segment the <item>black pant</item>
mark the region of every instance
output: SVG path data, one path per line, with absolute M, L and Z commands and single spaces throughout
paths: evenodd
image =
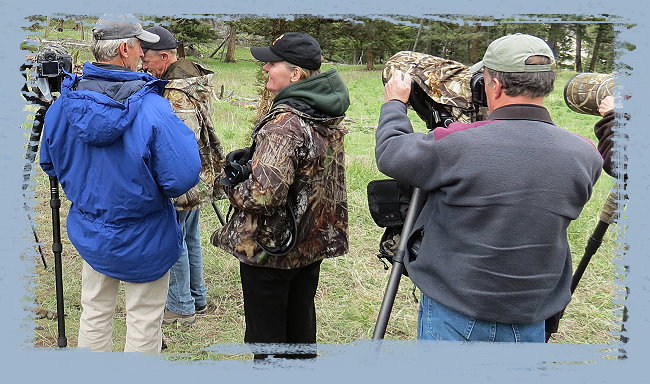
M 275 357 L 290 358 L 312 358 L 316 356 L 316 317 L 314 299 L 318 283 L 321 260 L 304 267 L 288 270 L 255 266 L 240 263 L 240 272 L 244 301 L 244 307 L 246 327 L 244 341 L 248 343 L 269 343 L 314 344 L 304 352 L 292 354 L 274 354 Z M 265 359 L 269 354 L 255 354 L 255 359 Z

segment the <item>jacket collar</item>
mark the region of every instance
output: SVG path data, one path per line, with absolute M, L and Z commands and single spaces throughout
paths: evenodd
M 184 58 L 178 58 L 178 60 L 170 64 L 166 70 L 160 78 L 166 80 L 183 79 L 187 78 L 203 76 L 209 74 L 213 74 L 213 71 L 204 68 L 198 64 Z
M 92 65 L 96 66 L 96 67 L 105 69 L 110 70 L 115 70 L 130 71 L 130 69 L 126 67 L 114 64 L 103 63 L 97 62 L 92 62 Z
M 127 70 L 116 70 L 111 67 L 113 66 L 98 66 L 88 62 L 85 62 L 83 68 L 83 77 L 88 78 L 101 79 L 109 81 L 127 81 L 140 80 L 149 83 L 160 80 L 149 74 L 144 72 L 138 72 Z
M 83 74 L 82 78 L 87 79 L 109 81 L 117 81 L 121 82 L 138 80 L 140 81 L 144 81 L 146 86 L 150 86 L 154 88 L 158 94 L 162 95 L 164 89 L 168 82 L 167 80 L 162 80 L 144 72 L 136 72 L 128 70 L 116 70 L 104 68 L 94 65 L 89 62 L 85 62 L 83 68 Z M 64 79 L 62 87 L 69 89 L 73 89 L 74 85 L 80 78 L 74 74 L 67 74 L 66 78 Z
M 545 107 L 532 104 L 512 104 L 498 108 L 490 113 L 486 120 L 530 120 L 543 122 L 554 125 L 550 115 Z

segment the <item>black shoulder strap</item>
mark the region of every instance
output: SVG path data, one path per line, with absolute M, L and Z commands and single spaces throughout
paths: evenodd
M 290 222 L 290 236 L 285 244 L 275 247 L 269 247 L 263 244 L 256 238 L 254 240 L 265 252 L 272 256 L 283 256 L 291 252 L 296 246 L 298 238 L 297 229 L 297 225 L 294 211 L 289 201 L 289 194 L 287 197 L 287 201 L 284 205 L 284 207 L 287 212 L 287 216 Z M 261 118 L 257 123 L 251 135 L 252 139 L 249 155 L 252 158 L 254 152 L 256 147 L 255 137 L 257 133 L 274 114 L 272 113 L 268 113 Z M 229 217 L 233 208 L 232 203 L 228 213 Z

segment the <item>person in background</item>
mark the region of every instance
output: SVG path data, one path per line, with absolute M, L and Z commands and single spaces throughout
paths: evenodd
M 220 187 L 215 188 L 215 179 L 222 172 L 223 150 L 212 123 L 212 108 L 213 92 L 210 82 L 214 73 L 189 60 L 177 57 L 178 42 L 170 31 L 160 26 L 154 26 L 145 30 L 160 37 L 159 41 L 152 43 L 142 43 L 144 54 L 142 61 L 142 69 L 161 79 L 170 80 L 163 94 L 170 101 L 174 111 L 180 119 L 192 129 L 198 143 L 202 165 L 201 176 L 199 184 L 174 201 L 183 235 L 183 247 L 181 256 L 171 269 L 167 302 L 162 324 L 171 324 L 175 322 L 190 324 L 196 320 L 196 315 L 207 312 L 207 290 L 203 276 L 203 259 L 201 245 L 199 219 L 201 205 L 206 203 L 210 204 L 218 198 L 225 198 Z
M 615 113 L 614 108 L 615 107 L 614 103 L 615 101 L 613 96 L 607 96 L 600 102 L 598 111 L 603 118 L 598 121 L 594 127 L 594 133 L 598 140 L 598 150 L 603 158 L 603 170 L 609 175 L 613 177 L 617 176 L 615 171 L 612 166 L 612 156 L 614 144 L 614 132 L 620 125 L 616 118 L 623 117 L 627 120 L 630 116 Z M 627 172 L 624 170 L 626 165 L 624 161 L 623 168 L 623 180 L 627 181 Z
M 82 312 L 79 325 L 78 346 L 97 351 L 112 351 L 113 319 L 120 280 L 124 282 L 126 313 L 126 342 L 123 351 L 160 352 L 162 344 L 161 326 L 169 278 L 169 270 L 181 254 L 181 233 L 171 198 L 180 196 L 198 182 L 200 167 L 198 148 L 192 132 L 173 112 L 168 102 L 161 95 L 165 83 L 148 74 L 135 72 L 143 55 L 141 42 L 156 43 L 160 37 L 146 31 L 130 17 L 124 16 L 114 20 L 100 19 L 93 31 L 92 52 L 97 62 L 84 64 L 82 77 L 70 74 L 63 80 L 61 94 L 48 110 L 45 119 L 39 163 L 47 175 L 57 177 L 71 205 L 67 218 L 68 237 L 83 259 L 81 297 Z

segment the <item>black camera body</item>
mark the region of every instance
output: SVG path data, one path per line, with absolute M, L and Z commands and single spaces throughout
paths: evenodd
M 61 91 L 62 82 L 66 72 L 71 73 L 73 69 L 73 62 L 72 57 L 62 46 L 52 43 L 41 46 L 36 56 L 29 59 L 26 63 L 20 66 L 26 81 L 23 91 L 23 94 L 28 100 L 40 105 L 49 106 L 53 101 L 55 97 L 52 93 L 57 93 Z
M 485 86 L 484 77 L 482 72 L 478 72 L 473 74 L 470 81 L 470 87 L 472 94 L 472 101 L 473 105 L 477 108 L 482 107 L 487 107 L 487 97 L 485 91 Z
M 250 163 L 252 159 L 253 149 L 251 146 L 246 148 L 240 149 L 230 152 L 226 157 L 226 164 L 223 170 L 225 176 L 220 180 L 220 184 L 232 187 L 246 180 L 251 175 Z
M 55 78 L 61 76 L 65 72 L 72 72 L 72 59 L 69 54 L 60 52 L 50 47 L 46 47 L 36 56 L 36 72 L 38 77 L 47 78 Z

